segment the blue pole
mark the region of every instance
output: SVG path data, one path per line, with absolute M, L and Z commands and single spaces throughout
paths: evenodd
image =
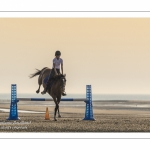
M 17 96 L 17 89 L 16 84 L 12 84 L 11 87 L 11 98 L 10 111 L 9 118 L 6 120 L 18 120 L 19 119 L 18 117 L 18 113 L 17 102 L 19 101 L 16 100 Z
M 86 97 L 87 101 L 85 101 L 86 104 L 85 117 L 83 120 L 93 120 L 94 121 L 95 120 L 93 114 L 92 98 L 92 92 L 91 85 L 86 85 Z

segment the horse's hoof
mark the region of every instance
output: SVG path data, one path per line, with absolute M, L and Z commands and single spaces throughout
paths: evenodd
M 57 119 L 54 119 L 54 121 L 57 121 Z
M 61 115 L 59 115 L 58 118 L 61 118 Z
M 43 95 L 47 93 L 44 91 L 40 93 Z
M 36 92 L 38 95 L 39 91 L 39 90 L 37 90 Z

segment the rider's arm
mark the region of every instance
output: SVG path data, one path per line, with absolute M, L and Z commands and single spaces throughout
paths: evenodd
M 55 74 L 56 75 L 58 75 L 55 67 L 55 63 L 53 63 Z
M 63 63 L 61 63 L 61 69 L 63 75 Z

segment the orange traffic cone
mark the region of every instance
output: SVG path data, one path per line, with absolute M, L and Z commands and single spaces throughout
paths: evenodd
M 49 111 L 48 112 L 48 108 L 47 106 L 45 116 L 45 120 L 50 120 Z

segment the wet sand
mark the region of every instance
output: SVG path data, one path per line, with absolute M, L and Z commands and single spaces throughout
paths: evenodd
M 68 106 L 60 106 L 61 118 L 57 118 L 57 121 L 54 121 L 53 118 L 54 106 L 48 106 L 50 115 L 50 120 L 45 120 L 45 115 L 46 107 L 45 105 L 41 106 L 37 105 L 18 105 L 18 110 L 24 110 L 37 111 L 40 113 L 23 113 L 19 112 L 20 120 L 16 121 L 8 121 L 5 119 L 9 117 L 9 112 L 0 111 L 0 132 L 150 132 L 150 108 L 149 106 L 150 102 L 146 101 L 128 101 L 120 102 L 116 101 L 112 102 L 106 101 L 108 102 L 100 102 L 99 105 L 93 102 L 94 119 L 95 117 L 96 121 L 83 121 L 85 111 L 85 107 Z M 0 108 L 9 108 L 11 104 L 0 104 Z

